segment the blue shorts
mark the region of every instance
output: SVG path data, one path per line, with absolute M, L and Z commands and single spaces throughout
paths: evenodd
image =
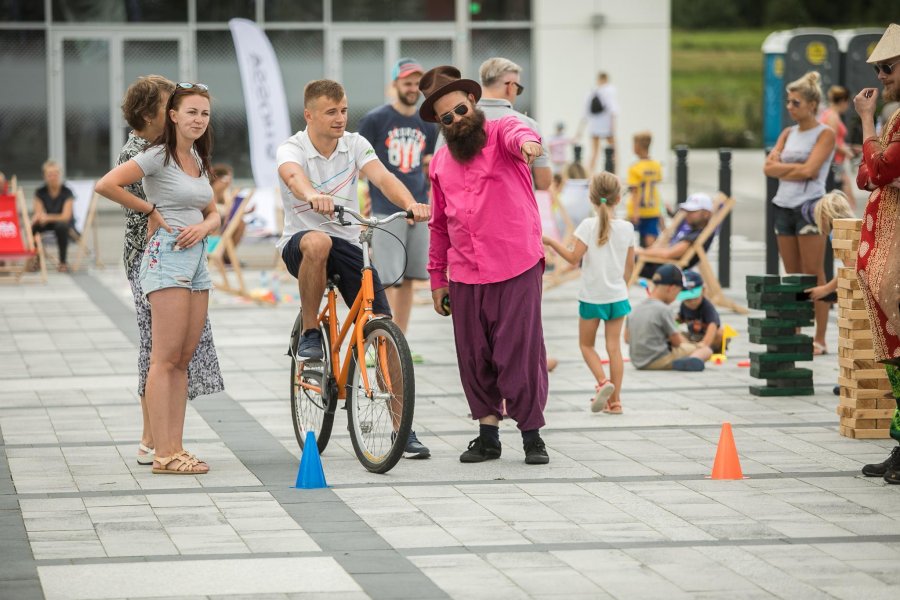
M 659 237 L 659 217 L 645 217 L 640 219 L 637 227 L 639 234 L 642 238 L 646 236 L 650 236 Z
M 161 228 L 150 238 L 143 255 L 139 272 L 139 281 L 145 297 L 157 290 L 176 287 L 197 291 L 208 290 L 213 287 L 207 267 L 207 238 L 189 248 L 174 250 L 177 233 L 170 233 Z
M 631 305 L 628 299 L 611 303 L 595 304 L 579 301 L 579 314 L 580 318 L 585 320 L 598 319 L 605 321 L 609 321 L 624 317 L 631 312 Z

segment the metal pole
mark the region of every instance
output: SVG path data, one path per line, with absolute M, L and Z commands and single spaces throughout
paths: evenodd
M 683 144 L 675 146 L 676 160 L 676 200 L 679 205 L 685 202 L 687 198 L 688 176 L 688 167 L 687 162 L 688 146 Z
M 604 170 L 610 173 L 615 173 L 615 169 L 614 148 L 611 146 L 606 146 L 604 150 L 605 154 L 605 163 Z
M 774 224 L 775 216 L 772 201 L 777 192 L 778 184 L 778 180 L 767 176 L 766 183 L 765 226 L 766 251 L 765 254 L 766 274 L 779 274 L 779 258 L 776 237 L 774 231 Z M 766 156 L 772 149 L 771 147 L 765 149 Z
M 731 236 L 731 215 L 729 214 L 722 222 L 719 233 L 719 263 L 718 268 L 720 285 L 724 288 L 730 288 Z M 731 197 L 732 179 L 731 150 L 726 148 L 719 148 L 719 190 L 726 196 Z

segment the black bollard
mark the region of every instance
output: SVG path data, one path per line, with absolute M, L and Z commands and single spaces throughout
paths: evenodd
M 767 176 L 766 183 L 765 226 L 765 235 L 766 245 L 765 254 L 766 274 L 779 275 L 779 256 L 776 237 L 774 230 L 775 213 L 772 201 L 777 192 L 778 184 L 778 180 Z M 767 157 L 772 148 L 766 148 L 765 151 Z
M 614 148 L 611 146 L 606 146 L 604 150 L 605 154 L 605 171 L 611 173 L 615 173 L 615 167 Z
M 721 224 L 719 234 L 719 258 L 718 271 L 720 284 L 724 288 L 730 288 L 731 234 L 732 227 L 731 222 L 732 215 L 729 214 Z M 719 148 L 719 190 L 726 196 L 731 197 L 732 178 L 732 151 L 726 148 Z
M 688 178 L 688 169 L 687 162 L 688 146 L 683 144 L 675 146 L 676 160 L 676 200 L 679 205 L 685 202 L 687 198 Z

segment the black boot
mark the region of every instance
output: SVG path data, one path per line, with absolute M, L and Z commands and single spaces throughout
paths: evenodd
M 887 473 L 893 473 L 893 477 L 898 480 L 888 482 L 891 483 L 900 483 L 898 470 L 900 470 L 900 445 L 893 447 L 890 455 L 884 462 L 865 465 L 862 469 L 863 476 L 872 477 L 883 477 L 887 480 Z
M 549 458 L 545 444 L 539 435 L 532 440 L 523 443 L 526 464 L 546 464 L 549 462 Z

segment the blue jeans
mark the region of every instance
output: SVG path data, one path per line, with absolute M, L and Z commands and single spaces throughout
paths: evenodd
M 208 290 L 213 287 L 207 268 L 207 255 L 206 251 L 208 242 L 206 238 L 189 248 L 175 249 L 175 241 L 178 234 L 159 229 L 148 242 L 140 265 L 139 278 L 141 288 L 145 297 L 157 290 L 176 287 L 197 291 Z

